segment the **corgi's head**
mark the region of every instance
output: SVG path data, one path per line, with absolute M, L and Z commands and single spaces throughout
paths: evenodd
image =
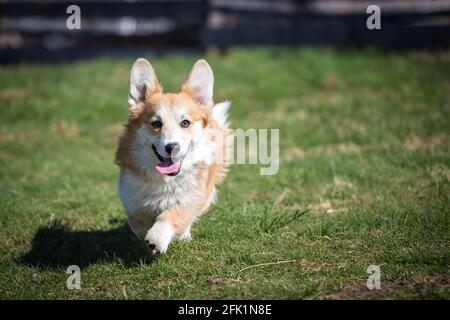
M 133 65 L 130 75 L 128 100 L 129 106 L 129 119 L 125 133 L 120 142 L 117 157 L 118 164 L 130 163 L 140 171 L 144 170 L 149 173 L 166 176 L 174 176 L 181 175 L 191 170 L 199 163 L 212 163 L 214 155 L 214 142 L 212 138 L 212 131 L 223 130 L 226 126 L 227 114 L 229 103 L 213 104 L 213 73 L 206 60 L 199 60 L 194 65 L 179 93 L 164 93 L 153 68 L 147 60 L 140 58 Z

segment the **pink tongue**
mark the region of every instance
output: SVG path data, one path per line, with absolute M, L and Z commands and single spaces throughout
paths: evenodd
M 159 173 L 164 174 L 168 174 L 176 172 L 180 169 L 180 160 L 175 163 L 174 164 L 171 158 L 165 158 L 163 162 L 156 165 L 155 168 Z

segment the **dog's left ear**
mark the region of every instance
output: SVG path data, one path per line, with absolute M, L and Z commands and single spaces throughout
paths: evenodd
M 182 90 L 190 95 L 199 103 L 205 106 L 209 107 L 213 107 L 213 87 L 214 79 L 212 70 L 209 65 L 206 61 L 202 59 L 197 61 L 194 65 L 186 81 L 182 86 Z

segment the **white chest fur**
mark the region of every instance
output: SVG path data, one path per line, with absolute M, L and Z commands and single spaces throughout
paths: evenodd
M 155 217 L 168 208 L 178 205 L 189 205 L 201 200 L 201 191 L 203 188 L 200 184 L 198 179 L 190 176 L 173 177 L 167 176 L 154 176 L 148 177 L 140 176 L 127 169 L 122 169 L 119 182 L 119 193 L 122 204 L 129 216 L 139 213 L 145 213 Z

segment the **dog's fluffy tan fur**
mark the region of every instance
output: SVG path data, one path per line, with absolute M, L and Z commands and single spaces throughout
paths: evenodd
M 212 98 L 213 78 L 212 71 L 206 61 L 200 60 L 195 64 L 179 93 L 164 93 L 149 62 L 144 59 L 138 59 L 133 66 L 130 74 L 129 103 L 129 113 L 128 122 L 120 139 L 116 153 L 116 162 L 120 168 L 119 190 L 121 201 L 127 213 L 129 225 L 138 237 L 145 240 L 152 253 L 164 253 L 173 239 L 190 239 L 190 229 L 193 222 L 210 207 L 215 198 L 216 185 L 224 179 L 227 171 L 228 154 L 227 141 L 227 115 L 229 103 L 225 102 L 214 105 Z M 160 173 L 155 168 L 162 158 L 171 157 L 164 149 L 170 141 L 178 146 L 178 158 L 168 163 L 181 163 L 179 170 L 173 176 Z

